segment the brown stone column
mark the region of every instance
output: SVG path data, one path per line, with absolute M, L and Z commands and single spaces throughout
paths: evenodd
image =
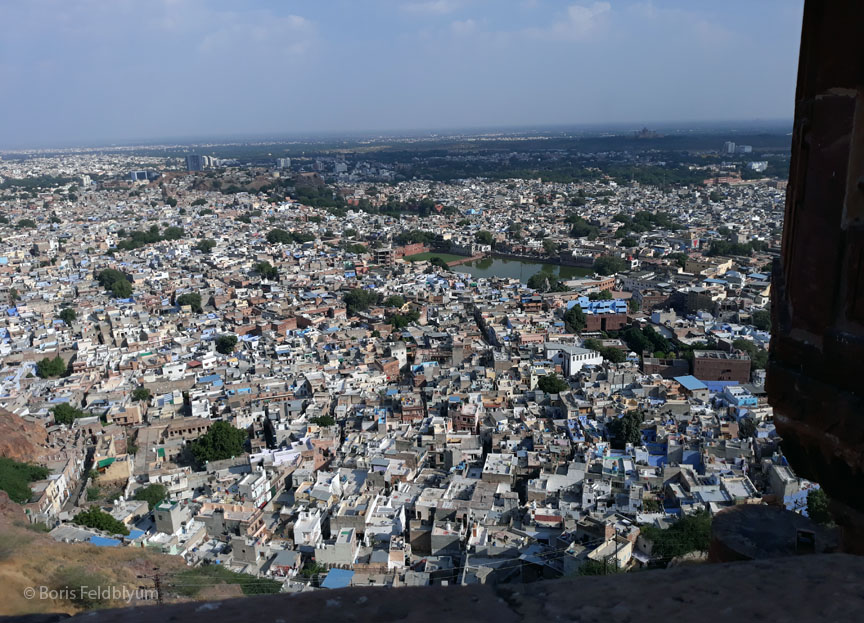
M 799 63 L 790 177 L 786 202 L 782 255 L 773 272 L 772 314 L 773 328 L 766 386 L 786 455 L 798 475 L 820 482 L 833 501 L 833 511 L 844 529 L 846 548 L 864 554 L 864 378 L 864 41 L 859 30 L 864 22 L 864 3 L 852 0 L 824 1 L 806 0 Z

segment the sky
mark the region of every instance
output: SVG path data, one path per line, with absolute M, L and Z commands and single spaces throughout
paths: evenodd
M 181 0 L 0 0 L 0 148 L 218 136 L 277 135 L 405 130 L 631 123 L 636 127 L 662 122 L 792 120 L 803 0 L 607 0 Z

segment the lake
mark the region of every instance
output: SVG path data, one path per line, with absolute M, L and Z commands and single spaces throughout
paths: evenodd
M 593 270 L 589 268 L 545 264 L 537 261 L 495 258 L 488 257 L 453 267 L 453 271 L 467 273 L 475 277 L 496 277 L 517 278 L 524 283 L 532 276 L 538 272 L 542 272 L 563 281 L 585 276 L 593 275 Z

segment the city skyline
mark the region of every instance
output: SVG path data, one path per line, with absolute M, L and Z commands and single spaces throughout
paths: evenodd
M 801 3 L 736 4 L 719 13 L 709 6 L 678 2 L 506 2 L 470 1 L 330 3 L 323 7 L 302 3 L 257 2 L 237 10 L 226 3 L 173 0 L 147 4 L 131 1 L 102 6 L 92 3 L 46 1 L 0 7 L 0 81 L 7 86 L 0 101 L 2 148 L 142 140 L 165 137 L 362 132 L 565 125 L 791 119 Z

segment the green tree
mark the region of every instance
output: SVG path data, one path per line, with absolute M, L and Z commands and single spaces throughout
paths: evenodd
M 11 287 L 8 292 L 8 296 L 10 304 L 14 305 L 20 298 L 19 292 L 16 287 Z
M 771 327 L 771 321 L 770 312 L 766 310 L 757 310 L 752 315 L 752 323 L 755 328 L 764 331 L 770 331 Z
M 614 557 L 610 555 L 608 560 L 599 561 L 591 559 L 586 559 L 576 572 L 577 576 L 597 576 L 615 574 L 624 572 L 618 567 Z
M 599 228 L 587 221 L 582 217 L 574 213 L 567 217 L 566 221 L 572 225 L 570 233 L 570 236 L 574 238 L 587 238 L 592 239 L 596 238 L 599 233 Z
M 20 504 L 26 503 L 30 499 L 32 494 L 29 483 L 47 478 L 50 473 L 49 469 L 45 467 L 19 462 L 6 457 L 0 457 L 0 490 L 5 491 L 12 500 Z
M 19 229 L 32 228 L 36 228 L 36 223 L 34 220 L 27 218 L 23 219 L 20 219 L 17 224 L 17 228 Z
M 440 268 L 445 271 L 451 271 L 451 269 L 444 259 L 438 256 L 433 256 L 429 261 L 431 265 Z
M 310 422 L 319 426 L 324 427 L 332 426 L 336 423 L 335 419 L 329 415 L 322 415 L 310 419 Z
M 168 197 L 167 199 L 166 197 L 165 203 L 171 207 L 176 207 L 177 203 L 176 199 L 172 197 Z
M 485 230 L 480 230 L 475 235 L 475 240 L 478 244 L 487 245 L 491 245 L 494 243 L 494 239 L 491 233 Z
M 53 358 L 43 358 L 36 363 L 36 370 L 39 377 L 44 378 L 50 378 L 62 376 L 66 372 L 67 368 L 66 362 L 59 355 Z
M 752 341 L 741 338 L 738 338 L 733 341 L 732 345 L 735 349 L 745 351 L 751 359 L 751 367 L 754 369 L 765 369 L 768 361 L 768 351 L 760 348 Z
M 257 263 L 253 266 L 253 270 L 264 279 L 273 280 L 278 280 L 278 269 L 273 266 L 267 261 L 262 261 Z
M 393 314 L 388 319 L 395 329 L 401 329 L 407 327 L 413 322 L 419 321 L 420 313 L 416 310 L 411 310 L 403 314 Z
M 229 355 L 233 352 L 238 342 L 237 336 L 229 334 L 224 334 L 217 337 L 215 346 L 218 353 L 225 355 Z
M 210 254 L 217 244 L 214 240 L 210 239 L 202 239 L 196 244 L 195 248 L 205 254 Z
M 604 348 L 600 340 L 592 338 L 584 339 L 583 346 L 584 348 L 592 350 L 599 352 Z
M 163 500 L 167 497 L 167 490 L 165 486 L 160 484 L 155 483 L 142 488 L 138 489 L 133 496 L 133 499 L 145 501 L 148 503 L 148 507 L 152 510 Z
M 810 491 L 807 496 L 807 514 L 810 519 L 819 524 L 828 526 L 833 524 L 833 519 L 829 510 L 829 505 L 830 499 L 821 487 Z
M 626 359 L 626 355 L 621 349 L 612 347 L 602 348 L 600 351 L 601 355 L 608 361 L 612 363 L 623 363 Z
M 54 416 L 55 423 L 70 426 L 74 421 L 74 420 L 90 416 L 90 414 L 74 407 L 67 403 L 60 403 L 51 410 Z
M 653 544 L 652 555 L 667 562 L 675 557 L 696 551 L 707 551 L 710 544 L 711 532 L 711 516 L 707 511 L 702 511 L 693 515 L 684 516 L 667 529 L 660 529 L 654 526 L 641 526 L 642 536 Z
M 207 201 L 202 198 L 198 198 L 200 199 L 197 199 L 191 203 L 191 206 L 199 206 L 206 205 Z
M 400 308 L 405 305 L 405 300 L 402 296 L 398 295 L 391 295 L 384 300 L 383 304 L 388 307 L 393 307 Z
M 110 292 L 117 298 L 127 298 L 132 295 L 131 278 L 123 272 L 113 269 L 104 269 L 95 276 L 97 280 L 103 288 Z
M 109 514 L 102 511 L 97 507 L 93 506 L 75 516 L 73 522 L 77 524 L 111 533 L 117 535 L 128 535 L 129 531 L 127 527 Z
M 638 240 L 634 237 L 630 236 L 626 236 L 619 241 L 619 246 L 627 248 L 631 248 L 638 245 Z
M 684 270 L 688 257 L 687 253 L 677 252 L 676 253 L 672 253 L 665 257 L 670 260 L 674 262 L 676 265 Z
M 266 236 L 266 240 L 271 244 L 289 244 L 292 240 L 292 236 L 286 231 L 282 229 L 276 228 L 269 231 Z
M 533 275 L 527 280 L 526 285 L 530 288 L 539 292 L 548 292 L 551 288 L 555 279 L 542 271 Z
M 76 313 L 74 309 L 68 307 L 63 309 L 59 312 L 58 316 L 64 323 L 71 326 L 72 322 L 76 320 Z
M 558 245 L 553 239 L 545 238 L 542 243 L 545 254 L 552 256 L 557 254 L 558 249 Z
M 565 328 L 570 333 L 577 333 L 583 330 L 586 326 L 586 321 L 584 313 L 579 304 L 575 304 L 564 314 Z
M 622 416 L 611 419 L 607 424 L 607 428 L 609 435 L 612 447 L 618 449 L 624 449 L 627 443 L 636 444 L 640 444 L 642 439 L 641 426 L 643 419 L 642 413 L 636 411 L 629 411 Z
M 538 380 L 537 385 L 539 389 L 547 393 L 556 394 L 563 392 L 571 388 L 565 380 L 553 373 L 552 373 L 541 376 Z
M 611 275 L 626 270 L 629 266 L 625 260 L 619 257 L 607 255 L 596 257 L 593 266 L 594 271 L 605 276 Z
M 185 233 L 184 229 L 180 227 L 173 226 L 171 227 L 167 227 L 162 233 L 163 239 L 171 241 L 182 239 Z
M 202 465 L 208 462 L 222 460 L 242 455 L 245 451 L 245 443 L 248 437 L 246 431 L 241 430 L 224 421 L 218 421 L 213 423 L 206 433 L 191 443 L 191 452 L 197 462 Z
M 132 395 L 133 401 L 138 402 L 145 401 L 149 401 L 152 395 L 150 390 L 146 387 L 140 386 L 133 390 Z
M 124 279 L 124 280 L 117 281 L 112 284 L 109 289 L 114 297 L 120 299 L 124 299 L 128 298 L 132 295 L 133 291 L 131 284 Z
M 374 290 L 356 288 L 349 291 L 344 295 L 343 299 L 346 305 L 346 311 L 349 316 L 354 315 L 358 312 L 363 312 L 368 310 L 372 305 L 376 305 L 381 301 L 382 295 Z
M 184 306 L 189 305 L 194 313 L 203 313 L 202 300 L 200 293 L 194 292 L 188 292 L 180 295 L 176 297 L 176 304 L 181 307 Z

